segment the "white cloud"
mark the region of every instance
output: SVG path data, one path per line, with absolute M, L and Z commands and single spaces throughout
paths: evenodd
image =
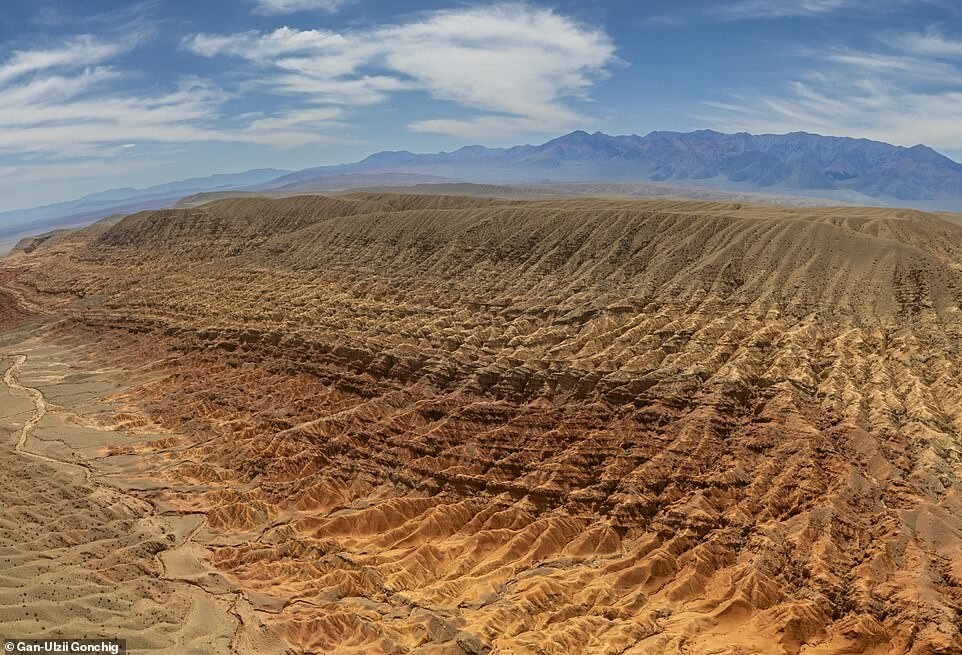
M 717 3 L 707 9 L 706 13 L 722 20 L 739 20 L 817 17 L 843 13 L 874 18 L 880 15 L 899 11 L 920 4 L 953 6 L 954 0 L 738 0 L 730 3 Z
M 73 156 L 93 153 L 98 145 L 139 140 L 166 142 L 211 137 L 200 125 L 213 116 L 218 106 L 227 97 L 219 88 L 199 80 L 188 80 L 175 90 L 161 95 L 128 97 L 112 93 L 109 83 L 121 76 L 115 69 L 106 67 L 74 69 L 83 64 L 66 60 L 47 66 L 65 69 L 0 86 L 0 151 L 22 155 L 37 153 L 60 156 Z M 29 54 L 19 60 L 51 61 Z
M 913 32 L 895 37 L 889 40 L 893 45 L 905 51 L 919 55 L 941 58 L 947 58 L 962 57 L 962 39 L 948 39 L 937 30 L 931 29 L 925 33 Z
M 305 143 L 324 144 L 345 142 L 344 138 L 336 135 L 344 132 L 348 127 L 346 120 L 347 112 L 338 107 L 308 107 L 288 111 L 278 115 L 249 117 L 249 122 L 234 138 L 240 141 L 268 144 L 280 147 L 294 147 Z
M 830 63 L 840 64 L 846 69 L 856 74 L 862 78 L 879 76 L 886 77 L 896 76 L 903 81 L 910 80 L 914 82 L 930 81 L 942 84 L 961 83 L 962 79 L 959 69 L 950 64 L 912 55 L 834 49 L 823 52 L 823 58 Z
M 487 139 L 509 137 L 520 132 L 543 132 L 544 125 L 541 121 L 535 118 L 516 116 L 496 116 L 486 115 L 462 119 L 449 118 L 420 120 L 410 123 L 408 127 L 414 131 L 419 132 L 450 135 L 474 141 L 482 141 Z
M 335 12 L 352 0 L 253 0 L 255 6 L 253 12 L 265 15 L 287 14 L 302 11 L 309 11 L 318 10 L 330 13 Z
M 207 57 L 222 55 L 243 58 L 260 65 L 260 85 L 282 95 L 299 95 L 319 105 L 360 106 L 383 102 L 390 94 L 402 91 L 419 91 L 480 113 L 468 118 L 445 116 L 413 122 L 412 129 L 474 136 L 481 126 L 497 126 L 499 132 L 524 130 L 554 132 L 590 121 L 570 107 L 569 98 L 585 98 L 589 89 L 615 60 L 614 48 L 606 33 L 582 26 L 552 11 L 520 5 L 497 5 L 433 12 L 405 24 L 344 33 L 318 30 L 299 31 L 285 27 L 269 33 L 248 32 L 226 35 L 199 34 L 184 41 L 185 49 Z
M 286 27 L 282 27 L 266 34 L 256 31 L 250 31 L 228 35 L 213 35 L 199 34 L 185 40 L 185 46 L 194 53 L 202 56 L 211 57 L 218 55 L 227 55 L 244 58 L 254 61 L 266 61 L 274 57 L 299 54 L 332 55 L 349 47 L 352 43 L 343 36 L 333 32 L 317 30 L 297 30 Z M 344 52 L 343 56 L 348 57 L 349 53 Z
M 648 17 L 642 20 L 641 24 L 646 27 L 655 28 L 679 28 L 688 24 L 688 19 L 681 16 L 670 15 L 666 14 L 656 14 Z
M 712 111 L 699 117 L 717 129 L 730 131 L 771 132 L 777 133 L 800 130 L 819 133 L 869 138 L 908 146 L 921 143 L 943 150 L 962 150 L 962 64 L 947 57 L 955 42 L 932 32 L 925 34 L 911 33 L 885 39 L 894 49 L 886 52 L 867 52 L 852 50 L 828 50 L 815 57 L 809 52 L 803 54 L 810 69 L 799 74 L 783 91 L 758 95 L 746 92 L 721 101 L 707 103 Z
M 831 13 L 863 4 L 860 0 L 743 0 L 724 6 L 715 6 L 710 12 L 722 18 L 732 19 L 789 17 L 808 16 Z
M 206 141 L 239 142 L 281 146 L 331 142 L 331 136 L 320 132 L 344 127 L 343 122 L 335 121 L 342 113 L 329 109 L 309 109 L 282 110 L 274 117 L 259 115 L 229 118 L 222 115 L 222 107 L 232 96 L 215 84 L 199 78 L 184 78 L 175 89 L 151 94 L 124 94 L 114 90 L 116 82 L 128 76 L 111 63 L 141 41 L 136 34 L 110 43 L 85 35 L 73 38 L 57 48 L 15 51 L 0 63 L 0 156 L 22 158 L 41 156 L 55 158 L 113 156 L 117 145 L 125 143 L 177 143 Z
M 169 129 L 184 130 L 184 124 L 210 116 L 213 108 L 223 100 L 224 94 L 213 86 L 199 81 L 187 81 L 170 93 L 153 96 L 124 97 L 111 92 L 112 83 L 123 77 L 123 73 L 106 63 L 138 45 L 140 38 L 137 34 L 112 42 L 100 40 L 88 35 L 75 37 L 62 46 L 51 49 L 20 50 L 13 53 L 0 66 L 0 152 L 10 152 L 22 156 L 40 152 L 60 156 L 89 151 L 97 144 L 142 138 L 143 133 L 155 128 L 158 140 L 166 140 Z
M 89 35 L 84 35 L 67 42 L 64 46 L 55 49 L 16 51 L 0 68 L 0 84 L 28 74 L 59 67 L 80 68 L 102 62 L 129 48 L 130 43 L 107 43 L 99 42 Z

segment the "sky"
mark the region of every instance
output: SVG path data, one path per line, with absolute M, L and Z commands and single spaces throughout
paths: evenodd
M 654 130 L 689 131 L 702 128 L 759 133 L 809 132 L 870 138 L 907 146 L 924 143 L 962 162 L 962 4 L 955 0 L 735 0 L 731 2 L 659 0 L 540 1 L 497 3 L 379 0 L 5 0 L 0 5 L 0 211 L 56 202 L 115 187 L 141 187 L 190 177 L 268 167 L 291 169 L 354 161 L 381 150 L 442 151 L 470 144 L 497 146 L 542 142 L 576 129 L 642 135 Z

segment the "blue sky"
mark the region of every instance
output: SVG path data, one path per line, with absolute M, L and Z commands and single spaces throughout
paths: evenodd
M 476 143 L 492 146 L 540 142 L 578 128 L 615 134 L 712 128 L 724 131 L 783 132 L 798 130 L 878 139 L 904 145 L 924 143 L 962 161 L 962 4 L 954 0 L 738 0 L 727 2 L 617 0 L 505 3 L 369 0 L 151 0 L 139 3 L 98 0 L 7 0 L 0 9 L 0 210 L 44 204 L 118 186 L 143 186 L 194 176 L 264 167 L 297 168 L 356 160 L 381 149 L 439 151 Z

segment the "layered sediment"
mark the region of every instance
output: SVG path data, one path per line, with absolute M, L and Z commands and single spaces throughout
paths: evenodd
M 857 208 L 794 209 L 719 203 L 568 198 L 532 200 L 360 194 L 345 196 L 222 200 L 196 208 L 142 213 L 15 252 L 0 264 L 0 319 L 45 321 L 49 343 L 79 346 L 91 359 L 129 374 L 112 426 L 150 425 L 168 435 L 104 454 L 134 461 L 159 484 L 152 502 L 206 518 L 207 562 L 246 594 L 264 626 L 298 653 L 962 653 L 962 352 L 962 227 L 917 211 Z

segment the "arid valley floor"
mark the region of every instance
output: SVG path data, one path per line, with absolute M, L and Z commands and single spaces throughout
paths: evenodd
M 520 199 L 369 193 L 327 197 L 225 199 L 197 207 L 148 212 L 25 243 L 0 262 L 0 621 L 4 634 L 126 637 L 133 652 L 214 653 L 708 655 L 962 653 L 962 230 L 951 218 L 898 209 L 781 207 L 698 201 L 577 198 Z

